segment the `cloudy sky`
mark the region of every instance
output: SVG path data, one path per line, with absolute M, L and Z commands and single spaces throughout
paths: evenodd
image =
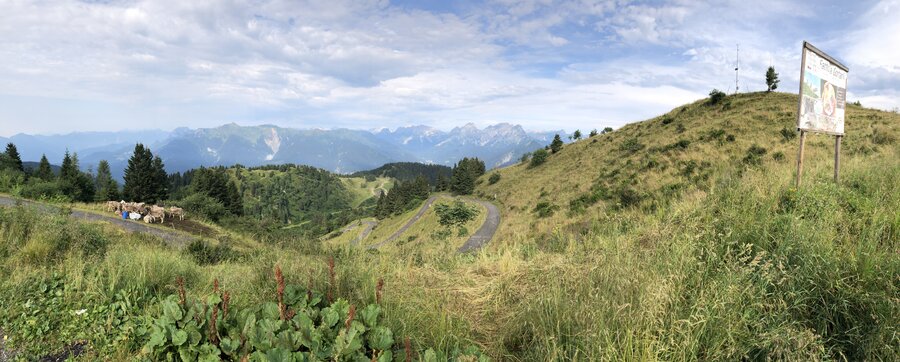
M 796 93 L 802 40 L 807 40 L 850 66 L 849 100 L 889 110 L 900 105 L 900 1 L 679 1 L 499 0 L 495 1 L 281 0 L 164 1 L 116 0 L 67 1 L 0 0 L 0 137 L 20 133 L 61 133 L 80 130 L 169 129 L 182 126 L 207 127 L 233 122 L 245 125 L 269 123 L 292 127 L 353 128 L 365 129 L 420 124 L 446 129 L 469 122 L 484 125 L 500 122 L 520 123 L 530 130 L 614 127 L 655 116 L 681 104 L 702 98 L 714 87 L 730 92 L 734 89 L 735 45 L 741 45 L 741 90 L 763 91 L 765 67 L 773 64 L 782 76 L 781 90 Z

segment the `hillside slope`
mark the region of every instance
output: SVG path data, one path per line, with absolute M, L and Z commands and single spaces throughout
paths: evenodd
M 651 212 L 674 198 L 695 192 L 708 192 L 714 188 L 714 180 L 726 174 L 737 173 L 746 168 L 765 168 L 771 165 L 792 165 L 796 163 L 798 141 L 796 127 L 797 96 L 781 93 L 751 93 L 729 96 L 718 105 L 708 105 L 706 99 L 677 108 L 662 116 L 625 126 L 613 132 L 588 138 L 565 146 L 559 153 L 551 155 L 545 164 L 535 167 L 522 163 L 486 174 L 476 191 L 481 197 L 498 200 L 505 216 L 500 232 L 500 240 L 520 239 L 527 235 L 540 237 L 560 228 L 578 229 L 580 224 L 588 223 L 620 209 L 635 207 Z M 845 160 L 874 153 L 896 152 L 900 130 L 900 115 L 851 105 L 848 109 L 842 156 Z M 833 158 L 834 137 L 811 134 L 807 139 L 807 173 L 812 175 L 817 161 Z M 501 173 L 500 182 L 489 186 L 486 179 L 493 173 Z M 537 211 L 541 211 L 552 216 L 540 217 Z M 793 180 L 784 179 L 785 186 Z

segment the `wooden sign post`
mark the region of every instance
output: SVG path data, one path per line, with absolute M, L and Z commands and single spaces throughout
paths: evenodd
M 797 129 L 800 133 L 796 180 L 796 187 L 801 186 L 804 154 L 807 132 L 814 132 L 823 133 L 835 136 L 834 175 L 834 180 L 837 184 L 839 178 L 841 141 L 844 134 L 844 123 L 846 108 L 846 93 L 848 68 L 836 60 L 810 44 L 804 41 L 802 50 Z
M 802 130 L 800 132 L 800 139 L 797 165 L 796 186 L 798 189 L 801 183 L 802 175 L 804 152 L 806 132 Z

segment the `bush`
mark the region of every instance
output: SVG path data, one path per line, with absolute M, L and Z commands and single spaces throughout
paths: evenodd
M 726 97 L 725 93 L 717 89 L 713 89 L 709 94 L 709 99 L 707 103 L 709 105 L 715 105 L 720 103 Z
M 754 144 L 748 149 L 746 154 L 743 160 L 744 163 L 750 165 L 759 165 L 762 161 L 762 156 L 766 154 L 767 150 L 764 148 Z
M 462 225 L 469 221 L 474 219 L 479 213 L 479 210 L 475 207 L 470 207 L 463 202 L 456 199 L 451 205 L 443 204 L 439 204 L 435 206 L 435 211 L 439 218 L 440 225 L 449 227 L 453 226 Z
M 548 159 L 549 153 L 544 149 L 541 149 L 534 151 L 531 158 L 530 167 L 534 167 L 538 166 L 542 164 Z
M 195 193 L 181 200 L 180 204 L 186 211 L 212 221 L 218 221 L 228 213 L 224 205 L 220 202 L 205 194 Z
M 632 154 L 641 150 L 645 147 L 645 146 L 639 142 L 637 138 L 632 137 L 628 139 L 620 145 L 619 150 L 627 153 Z
M 500 181 L 501 177 L 502 176 L 498 173 L 500 172 L 495 172 L 489 177 L 488 181 L 489 185 L 491 185 L 495 184 Z
M 539 218 L 543 218 L 552 216 L 558 208 L 558 206 L 552 204 L 546 201 L 542 201 L 537 204 L 533 210 L 533 211 Z
M 785 154 L 781 151 L 777 151 L 779 152 L 775 152 L 772 156 L 774 160 L 779 162 L 784 160 L 785 158 Z
M 797 133 L 795 130 L 785 127 L 780 130 L 780 134 L 782 137 L 784 141 L 789 141 L 795 138 Z

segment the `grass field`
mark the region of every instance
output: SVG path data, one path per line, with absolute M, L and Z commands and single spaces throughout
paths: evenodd
M 333 292 L 357 306 L 372 302 L 379 279 L 383 280 L 383 321 L 400 341 L 408 337 L 417 354 L 429 346 L 445 352 L 474 345 L 496 360 L 531 361 L 584 360 L 896 360 L 900 351 L 900 235 L 900 115 L 855 107 L 849 110 L 840 183 L 831 182 L 831 140 L 820 135 L 809 138 L 803 187 L 793 188 L 797 139 L 779 130 L 792 127 L 797 97 L 781 94 L 750 94 L 726 97 L 726 105 L 689 104 L 663 116 L 569 145 L 538 168 L 520 165 L 500 170 L 503 179 L 495 185 L 480 184 L 476 192 L 489 198 L 496 194 L 503 216 L 499 237 L 475 254 L 407 250 L 417 242 L 382 251 L 324 246 L 317 240 L 294 239 L 260 245 L 214 263 L 202 263 L 190 253 L 169 248 L 150 236 L 123 234 L 105 225 L 83 224 L 55 214 L 46 218 L 24 209 L 0 209 L 0 329 L 10 337 L 10 345 L 27 358 L 81 339 L 91 344 L 86 360 L 119 360 L 139 357 L 146 338 L 139 328 L 148 316 L 160 314 L 159 300 L 177 292 L 176 277 L 183 277 L 189 297 L 208 297 L 213 279 L 231 293 L 235 306 L 249 306 L 274 298 L 276 286 L 271 277 L 273 268 L 280 265 L 288 282 Z M 388 235 L 417 211 L 382 221 L 366 244 Z M 541 217 L 535 207 L 545 200 L 552 215 Z M 431 222 L 427 216 L 414 234 L 422 238 Z M 327 262 L 335 259 L 335 281 L 329 282 Z M 748 156 L 754 144 L 767 150 L 761 157 Z M 571 209 L 572 201 L 599 189 L 597 199 L 583 198 Z
M 347 190 L 351 192 L 353 196 L 352 206 L 357 207 L 366 200 L 379 195 L 382 190 L 385 192 L 393 187 L 393 179 L 386 177 L 379 177 L 374 181 L 368 181 L 363 177 L 342 177 L 341 180 Z

